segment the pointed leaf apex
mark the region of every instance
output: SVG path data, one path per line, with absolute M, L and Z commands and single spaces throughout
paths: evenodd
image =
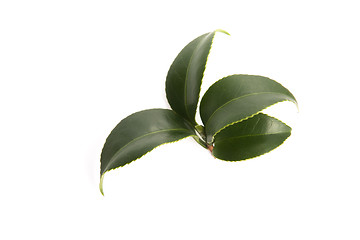
M 297 101 L 296 100 L 295 104 L 297 108 L 298 114 L 300 111 L 299 106 Z
M 102 174 L 100 179 L 99 188 L 102 195 L 104 196 L 103 187 L 103 182 L 104 174 Z
M 230 35 L 227 31 L 220 29 L 216 29 L 215 32 L 221 32 L 230 36 Z

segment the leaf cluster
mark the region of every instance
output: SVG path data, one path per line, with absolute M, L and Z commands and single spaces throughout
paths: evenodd
M 276 81 L 262 76 L 238 74 L 225 77 L 216 82 L 206 91 L 199 104 L 199 111 L 203 126 L 197 123 L 195 118 L 198 107 L 200 89 L 207 61 L 216 32 L 228 33 L 222 30 L 217 30 L 198 37 L 185 46 L 175 59 L 169 69 L 166 80 L 166 97 L 172 109 L 151 109 L 137 112 L 123 119 L 112 131 L 106 140 L 101 155 L 100 190 L 103 195 L 103 175 L 108 171 L 125 165 L 141 157 L 153 149 L 163 144 L 177 141 L 190 136 L 203 147 L 209 150 L 216 158 L 228 161 L 238 161 L 256 157 L 271 151 L 283 143 L 291 135 L 291 128 L 280 121 L 260 112 L 266 108 L 281 101 L 291 101 L 297 104 L 296 100 L 292 93 Z

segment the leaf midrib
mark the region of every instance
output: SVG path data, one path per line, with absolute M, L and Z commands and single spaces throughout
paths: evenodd
M 216 143 L 233 139 L 243 138 L 250 137 L 268 136 L 270 135 L 285 134 L 291 132 L 289 131 L 284 131 L 280 132 L 265 134 L 257 134 L 249 135 L 237 136 L 224 139 L 217 141 L 215 141 L 215 146 L 216 144 Z
M 116 152 L 107 164 L 107 165 L 108 166 L 114 162 L 119 154 L 121 153 L 121 150 L 128 146 L 130 144 L 142 138 L 146 137 L 150 135 L 159 133 L 163 132 L 172 131 L 182 131 L 186 132 L 188 130 L 186 129 L 176 128 L 178 129 L 168 129 L 160 130 L 152 132 L 146 134 L 135 138 L 123 146 L 118 150 Z M 107 167 L 106 167 L 104 171 L 103 170 L 103 174 L 107 171 L 108 171 Z M 191 136 L 190 134 L 189 136 Z
M 209 34 L 207 34 L 207 35 L 203 37 L 195 48 L 192 55 L 191 56 L 188 64 L 185 78 L 184 91 L 184 103 L 186 114 L 191 122 L 192 120 L 189 115 L 188 107 L 187 102 L 187 89 L 188 75 L 190 67 L 189 66 L 191 65 L 193 57 L 194 57 L 195 53 L 196 52 L 197 52 L 200 47 L 202 42 L 204 42 L 204 41 Z
M 261 92 L 259 93 L 254 93 L 248 94 L 232 99 L 219 107 L 212 113 L 205 124 L 205 125 L 209 125 L 208 124 L 217 111 L 218 111 L 226 105 L 227 105 L 234 101 L 238 100 L 242 98 L 248 97 L 253 95 L 268 94 L 274 94 L 283 95 L 287 96 L 285 94 L 276 92 Z

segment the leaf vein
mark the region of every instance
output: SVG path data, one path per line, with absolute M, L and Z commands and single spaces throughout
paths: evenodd
M 290 131 L 282 131 L 284 132 L 280 132 L 265 134 L 252 134 L 248 135 L 236 136 L 222 139 L 215 142 L 215 144 L 219 142 L 226 141 L 230 139 L 244 138 L 248 137 L 252 137 L 267 136 L 272 135 L 283 134 L 290 133 Z
M 198 50 L 202 44 L 205 40 L 208 35 L 207 35 L 202 38 L 196 46 L 190 58 L 186 71 L 184 87 L 184 102 L 186 113 L 189 118 L 190 121 L 191 119 L 189 115 L 188 107 L 187 102 L 187 86 L 189 70 L 192 63 L 193 57 L 197 54 L 195 54 Z
M 216 112 L 219 111 L 219 110 L 232 102 L 240 99 L 243 98 L 255 95 L 266 94 L 274 93 L 275 94 L 283 95 L 287 96 L 285 94 L 274 92 L 261 92 L 259 93 L 254 93 L 248 94 L 232 99 L 219 107 L 212 113 L 205 124 L 205 125 L 209 125 L 208 124 L 213 117 Z
M 107 164 L 107 166 L 108 166 L 113 163 L 114 160 L 115 162 L 116 157 L 120 154 L 122 149 L 123 149 L 132 143 L 140 139 L 148 136 L 151 135 L 163 132 L 170 131 L 187 131 L 187 129 L 163 129 L 165 130 L 160 130 L 148 133 L 141 136 L 135 138 L 123 146 L 117 151 L 116 152 Z M 105 171 L 104 169 L 104 174 L 107 170 L 108 171 L 107 167 Z

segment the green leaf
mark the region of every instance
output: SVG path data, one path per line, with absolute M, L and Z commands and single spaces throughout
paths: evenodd
M 283 143 L 291 134 L 291 128 L 280 121 L 274 118 L 261 113 L 243 121 L 227 127 L 215 135 L 214 142 L 213 155 L 217 158 L 229 161 L 236 161 L 243 160 L 259 156 L 268 152 L 274 149 Z
M 287 100 L 296 103 L 295 97 L 284 87 L 275 81 L 265 77 L 250 75 L 233 75 L 224 78 L 218 81 L 209 88 L 202 98 L 200 105 L 200 115 L 204 124 L 208 143 L 212 143 L 214 135 L 227 126 L 250 117 L 258 113 L 262 110 L 276 103 Z
M 197 38 L 184 47 L 175 59 L 168 72 L 166 80 L 166 95 L 169 103 L 172 109 L 190 122 L 195 126 L 196 125 L 195 116 L 199 98 L 200 88 L 208 56 L 210 51 L 214 36 L 217 31 L 229 34 L 222 30 L 216 30 L 216 31 L 205 34 Z
M 101 156 L 101 172 L 100 191 L 103 193 L 102 185 L 104 173 L 108 171 L 125 165 L 139 158 L 156 147 L 165 143 L 174 142 L 189 136 L 196 136 L 196 135 L 192 127 L 180 116 L 171 110 L 165 109 L 151 109 L 138 112 L 131 115 L 122 120 L 112 131 L 108 137 L 103 148 Z

